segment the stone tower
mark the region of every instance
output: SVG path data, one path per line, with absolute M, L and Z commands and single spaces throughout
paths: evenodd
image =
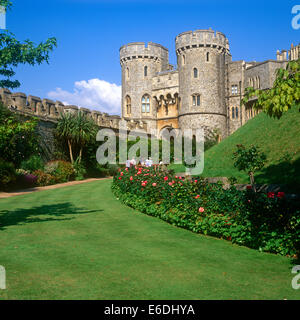
M 202 30 L 190 31 L 179 34 L 176 38 L 176 50 L 179 81 L 179 95 L 180 99 L 179 112 L 179 127 L 182 129 L 190 128 L 195 129 L 202 127 L 205 131 L 205 136 L 208 137 L 213 130 L 217 128 L 222 137 L 227 136 L 227 117 L 225 91 L 226 85 L 225 64 L 232 59 L 229 50 L 229 42 L 223 33 L 210 30 Z
M 147 125 L 147 129 L 156 128 L 156 110 L 152 95 L 152 79 L 157 73 L 167 69 L 169 65 L 169 54 L 167 49 L 161 45 L 149 42 L 147 46 L 144 42 L 136 42 L 125 45 L 120 48 L 120 62 L 122 70 L 122 117 L 127 120 L 144 121 Z

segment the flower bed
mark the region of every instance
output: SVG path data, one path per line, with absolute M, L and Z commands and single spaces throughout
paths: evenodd
M 288 201 L 283 193 L 273 194 L 254 193 L 250 188 L 244 191 L 239 191 L 233 186 L 225 191 L 221 184 L 210 184 L 201 179 L 185 180 L 174 175 L 149 168 L 140 168 L 134 167 L 119 172 L 114 178 L 112 186 L 113 193 L 127 205 L 147 214 L 158 217 L 174 225 L 188 229 L 192 231 L 225 239 L 235 243 L 264 251 L 293 256 L 299 254 L 300 236 L 300 213 L 299 202 L 293 201 Z

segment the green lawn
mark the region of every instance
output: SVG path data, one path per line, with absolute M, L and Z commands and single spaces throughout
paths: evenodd
M 236 177 L 240 183 L 249 183 L 249 178 L 245 172 L 238 171 L 234 166 L 233 153 L 236 149 L 236 144 L 243 144 L 247 146 L 253 144 L 259 147 L 267 156 L 267 162 L 264 168 L 255 174 L 256 182 L 263 184 L 284 184 L 294 191 L 300 191 L 300 120 L 299 107 L 295 107 L 284 114 L 280 120 L 271 118 L 262 112 L 248 122 L 234 133 L 222 141 L 217 145 L 205 152 L 205 160 L 203 176 L 208 177 Z M 185 168 L 181 165 L 170 165 L 169 167 L 173 169 L 177 172 L 184 172 Z
M 7 278 L 7 290 L 0 290 L 0 299 L 286 299 L 300 299 L 300 290 L 292 289 L 291 261 L 287 258 L 233 245 L 229 242 L 197 234 L 170 225 L 156 218 L 147 216 L 127 207 L 114 198 L 110 190 L 111 180 L 104 180 L 68 187 L 34 193 L 0 200 L 0 264 L 6 268 Z

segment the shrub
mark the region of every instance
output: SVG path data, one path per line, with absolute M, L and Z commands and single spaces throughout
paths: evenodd
M 8 111 L 7 107 L 3 106 L 0 102 L 0 152 L 1 156 L 5 161 L 9 162 L 13 162 L 16 167 L 18 167 L 22 161 L 26 159 L 31 155 L 38 151 L 38 138 L 37 129 L 38 121 L 34 119 L 21 119 L 14 114 Z
M 42 170 L 44 166 L 44 164 L 42 160 L 39 156 L 35 155 L 34 155 L 29 158 L 29 159 L 22 161 L 20 168 L 24 170 L 29 172 L 33 172 L 37 170 Z
M 294 255 L 299 254 L 300 238 L 300 202 L 288 200 L 283 193 L 270 194 L 258 193 L 249 188 L 244 191 L 237 190 L 233 185 L 228 189 L 224 189 L 222 184 L 210 184 L 202 178 L 191 180 L 184 179 L 165 172 L 147 168 L 126 168 L 118 173 L 114 178 L 112 188 L 114 193 L 126 204 L 143 212 L 160 218 L 174 225 L 188 229 L 192 231 L 226 239 L 235 243 L 264 251 L 272 252 L 284 255 Z
M 56 177 L 52 175 L 46 173 L 41 170 L 37 170 L 33 172 L 33 175 L 37 177 L 36 182 L 38 186 L 45 186 L 54 184 L 58 182 Z
M 71 163 L 61 160 L 58 160 L 49 162 L 45 165 L 45 170 L 44 168 L 45 173 L 55 177 L 57 183 L 62 182 L 66 182 L 73 178 L 75 172 L 73 167 Z
M 78 180 L 83 180 L 85 178 L 87 171 L 84 166 L 84 165 L 80 160 L 79 162 L 79 158 L 78 158 L 74 161 L 73 166 L 73 167 L 75 174 L 75 179 Z
M 0 159 L 0 187 L 4 187 L 9 184 L 15 181 L 16 179 L 16 174 L 15 169 L 13 164 Z
M 23 177 L 23 179 L 26 185 L 31 186 L 35 185 L 37 182 L 38 177 L 36 175 L 30 174 L 25 174 Z

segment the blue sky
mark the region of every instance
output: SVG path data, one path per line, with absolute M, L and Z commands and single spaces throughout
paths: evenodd
M 170 63 L 176 65 L 175 44 L 175 36 L 184 31 L 210 28 L 225 33 L 229 40 L 233 60 L 251 60 L 262 61 L 268 59 L 276 59 L 276 49 L 288 49 L 291 43 L 299 43 L 300 30 L 294 30 L 291 26 L 292 15 L 291 10 L 294 5 L 300 4 L 300 0 L 296 1 L 282 0 L 278 1 L 248 1 L 186 0 L 182 1 L 154 0 L 127 0 L 14 0 L 12 9 L 6 16 L 7 29 L 14 33 L 19 40 L 29 39 L 37 43 L 54 36 L 58 41 L 58 46 L 51 55 L 50 63 L 39 66 L 21 66 L 16 69 L 17 73 L 16 78 L 23 84 L 16 91 L 70 103 L 115 114 L 119 112 L 121 76 L 119 60 L 119 47 L 126 43 L 139 41 L 160 43 L 169 49 Z

